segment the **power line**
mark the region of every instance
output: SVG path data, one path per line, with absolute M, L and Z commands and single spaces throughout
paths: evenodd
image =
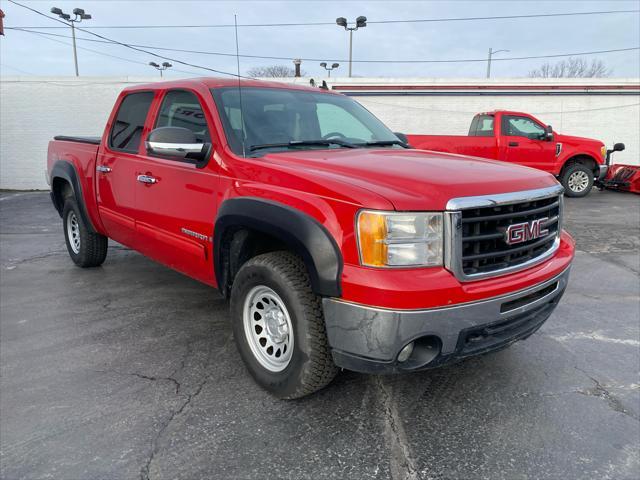
M 126 62 L 147 66 L 149 65 L 145 62 L 134 60 L 119 56 L 96 50 L 83 47 L 77 47 L 78 49 L 94 53 L 100 55 L 117 59 Z M 51 41 L 65 45 L 72 46 L 70 43 L 50 38 L 45 34 L 41 32 L 37 32 L 24 30 L 19 30 L 28 33 L 40 36 L 45 39 Z M 199 73 L 174 69 L 173 71 L 181 73 L 185 73 L 191 75 L 200 75 Z M 63 37 L 70 38 L 67 36 L 57 35 Z M 104 43 L 110 43 L 109 41 Z
M 531 56 L 493 58 L 492 61 L 504 61 L 538 59 L 593 55 L 638 50 L 640 47 L 628 47 L 628 48 L 566 53 Z M 415 60 L 375 59 L 377 60 L 353 60 L 354 63 L 461 63 L 487 62 L 486 58 L 479 58 L 475 59 L 443 59 Z M 165 47 L 134 44 L 127 44 L 132 47 L 151 49 L 196 54 L 217 56 L 236 57 L 235 53 L 218 52 L 171 48 Z M 347 62 L 348 60 L 332 58 L 333 57 L 311 58 L 303 58 L 296 56 L 285 57 L 283 56 L 271 56 L 251 55 L 239 54 L 241 58 L 263 59 L 276 60 L 291 60 L 295 58 L 310 62 L 321 61 Z M 51 33 L 41 32 L 37 32 L 27 29 L 15 27 L 6 27 L 14 30 L 58 37 L 71 38 L 70 36 Z M 78 37 L 77 40 L 110 44 L 119 43 L 108 40 L 100 40 Z
M 130 49 L 136 51 L 175 62 L 184 65 L 205 70 L 216 73 L 235 77 L 239 76 L 237 74 L 223 71 L 187 62 L 177 59 L 158 54 L 154 52 L 135 47 L 123 42 L 118 41 L 84 29 L 85 28 L 76 27 L 77 30 L 84 32 L 99 38 Z M 67 26 L 67 23 L 61 20 L 49 16 L 35 9 L 17 2 L 14 0 L 8 0 L 9 2 L 33 12 L 39 15 Z
M 516 19 L 558 17 L 614 14 L 627 13 L 638 13 L 640 10 L 608 10 L 606 11 L 576 12 L 572 12 L 541 14 L 531 14 L 481 17 L 461 17 L 418 19 L 384 20 L 379 20 L 367 21 L 367 24 L 391 24 L 424 23 L 453 22 Z M 213 24 L 209 25 L 196 24 L 192 25 L 127 25 L 93 26 L 89 29 L 150 29 L 211 28 L 233 28 L 235 24 Z M 293 22 L 291 23 L 238 24 L 237 27 L 273 27 L 322 26 L 335 25 L 335 22 Z M 64 27 L 45 26 L 41 27 L 28 26 L 15 28 L 45 29 L 55 29 Z

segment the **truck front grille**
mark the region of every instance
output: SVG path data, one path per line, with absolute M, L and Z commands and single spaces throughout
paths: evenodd
M 518 193 L 485 197 L 472 197 L 478 199 L 476 207 L 469 197 L 465 199 L 458 211 L 449 212 L 452 224 L 451 233 L 451 255 L 449 261 L 451 269 L 461 280 L 471 280 L 504 274 L 528 267 L 548 257 L 558 247 L 562 213 L 562 193 L 555 189 L 546 189 L 537 194 L 524 191 L 518 200 Z M 507 244 L 507 228 L 524 224 L 523 229 L 532 227 L 536 220 L 540 222 L 542 235 L 531 238 L 527 233 L 522 242 Z

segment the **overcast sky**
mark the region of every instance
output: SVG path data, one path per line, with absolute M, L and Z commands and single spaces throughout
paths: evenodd
M 114 1 L 110 0 L 38 1 L 18 0 L 47 14 L 53 5 L 69 12 L 78 6 L 94 17 L 80 26 L 195 24 L 232 24 L 237 13 L 239 24 L 259 23 L 334 22 L 336 17 L 343 16 L 351 21 L 361 14 L 370 21 L 596 11 L 640 9 L 640 0 L 616 1 L 425 1 L 405 2 L 397 1 L 337 2 L 317 0 L 312 2 L 292 1 L 223 2 L 209 1 Z M 428 23 L 370 24 L 354 33 L 354 60 L 419 59 L 469 59 L 486 58 L 488 48 L 511 50 L 495 57 L 543 55 L 636 47 L 640 44 L 640 16 L 636 13 L 624 14 Z M 240 52 L 244 54 L 338 60 L 348 59 L 348 34 L 337 25 L 262 27 L 239 27 Z M 71 38 L 45 37 L 14 30 L 5 30 L 5 37 L 0 37 L 0 66 L 2 75 L 73 75 Z M 118 41 L 161 47 L 235 53 L 235 41 L 233 28 L 191 28 L 187 29 L 96 29 L 95 32 Z M 155 75 L 148 62 L 166 60 L 119 46 L 79 41 L 78 46 L 121 57 L 128 61 L 78 49 L 80 75 Z M 483 62 L 455 64 L 378 64 L 354 63 L 353 74 L 362 76 L 484 77 L 487 64 Z M 612 69 L 614 77 L 640 77 L 640 55 L 637 50 L 587 57 L 601 59 Z M 0 0 L 0 7 L 5 12 L 4 27 L 56 26 L 61 25 L 6 1 Z M 170 57 L 224 71 L 236 72 L 235 58 L 172 52 L 163 52 Z M 491 76 L 500 77 L 525 76 L 530 69 L 537 67 L 546 60 L 494 61 Z M 242 58 L 241 73 L 254 66 L 281 64 L 291 65 L 291 61 L 266 60 Z M 304 61 L 302 69 L 310 76 L 322 77 L 324 72 L 315 61 Z M 174 63 L 174 69 L 203 74 L 208 72 Z M 42 30 L 43 32 L 70 36 L 70 29 Z M 347 66 L 344 62 L 336 73 L 346 76 Z M 174 71 L 169 76 L 183 76 L 187 74 Z M 92 38 L 85 33 L 78 32 L 78 36 Z

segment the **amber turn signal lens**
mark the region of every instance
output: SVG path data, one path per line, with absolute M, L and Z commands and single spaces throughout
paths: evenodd
M 362 212 L 358 218 L 358 237 L 361 257 L 361 261 L 363 265 L 379 267 L 386 265 L 387 253 L 387 246 L 384 242 L 386 238 L 386 228 L 385 215 L 372 212 Z

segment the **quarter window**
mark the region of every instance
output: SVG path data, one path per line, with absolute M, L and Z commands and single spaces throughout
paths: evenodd
M 124 98 L 120 106 L 109 136 L 109 145 L 112 149 L 135 153 L 137 153 L 140 145 L 142 133 L 148 112 L 154 96 L 153 92 L 142 92 L 138 93 L 131 93 Z
M 201 105 L 194 93 L 187 91 L 177 90 L 167 92 L 163 100 L 156 124 L 156 128 L 169 126 L 186 128 L 192 131 L 195 135 L 198 142 L 203 143 L 211 143 L 210 135 L 205 116 Z
M 490 137 L 494 136 L 494 117 L 491 115 L 476 115 L 473 120 L 469 132 L 469 136 L 483 136 Z

